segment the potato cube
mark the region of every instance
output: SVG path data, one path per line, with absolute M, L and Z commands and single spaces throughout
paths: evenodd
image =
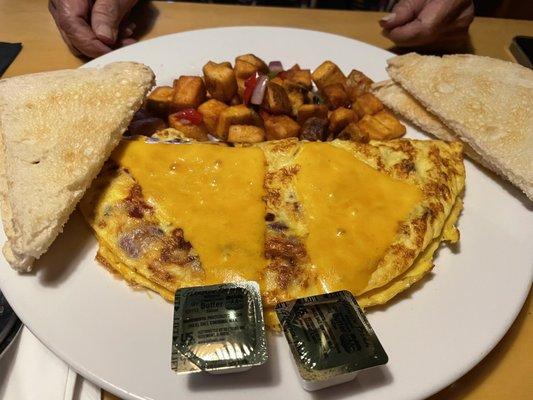
M 266 136 L 267 140 L 274 140 L 283 139 L 291 137 L 297 137 L 300 131 L 300 127 L 298 123 L 291 118 L 285 115 L 281 115 L 275 116 L 276 115 L 265 118 L 265 122 Z
M 368 142 L 370 138 L 368 132 L 361 129 L 355 122 L 351 122 L 340 132 L 337 138 L 343 140 L 350 140 L 355 142 L 366 143 Z
M 322 104 L 304 104 L 298 109 L 298 113 L 297 120 L 300 125 L 304 124 L 306 120 L 312 117 L 317 117 L 323 119 L 327 118 L 328 113 L 328 109 L 326 105 Z
M 360 71 L 353 69 L 346 81 L 346 93 L 348 93 L 348 96 L 353 103 L 356 99 L 366 93 L 370 92 L 370 88 L 374 82 L 374 81 Z
M 153 115 L 166 118 L 166 117 L 170 112 L 170 106 L 172 101 L 173 95 L 173 88 L 169 86 L 159 86 L 154 89 L 147 97 L 146 102 L 146 110 Z
M 212 98 L 225 102 L 229 102 L 237 93 L 237 84 L 234 72 L 229 63 L 222 63 L 218 64 L 210 61 L 203 67 L 204 78 L 207 89 Z
M 261 142 L 265 140 L 265 131 L 261 128 L 256 126 L 250 125 L 230 125 L 229 129 L 227 141 L 234 143 L 256 143 Z
M 194 139 L 198 141 L 207 141 L 208 139 L 207 135 L 208 131 L 206 127 L 203 123 L 199 125 L 195 125 L 189 122 L 178 115 L 178 113 L 170 114 L 168 117 L 169 126 L 183 133 L 184 136 L 190 138 Z
M 177 111 L 189 108 L 196 108 L 206 100 L 206 92 L 205 85 L 201 77 L 195 76 L 180 76 L 180 78 L 174 81 L 174 93 L 171 108 L 173 111 Z
M 348 95 L 351 101 L 355 101 L 357 97 L 369 92 L 373 81 L 363 73 L 355 69 L 350 72 L 346 82 L 346 87 Z
M 402 136 L 406 133 L 406 128 L 393 114 L 386 110 L 383 110 L 373 115 L 374 118 L 378 120 L 378 121 L 389 129 L 389 133 L 385 139 L 391 139 L 398 138 Z
M 360 83 L 365 83 L 369 88 L 371 85 L 374 81 L 365 74 L 359 70 L 353 69 L 350 73 L 347 78 L 346 85 L 349 86 L 354 86 Z
M 301 128 L 300 137 L 302 140 L 315 141 L 325 141 L 328 135 L 327 130 L 328 123 L 327 119 L 319 118 L 315 117 L 311 117 L 305 121 Z
M 211 134 L 215 133 L 220 114 L 226 109 L 228 108 L 228 105 L 218 100 L 214 99 L 210 99 L 202 104 L 198 107 L 198 111 L 202 114 L 204 123 Z
M 258 72 L 265 74 L 269 73 L 269 69 L 266 63 L 261 59 L 253 54 L 246 54 L 236 57 L 236 58 L 235 62 L 240 61 L 246 62 L 254 66 Z
M 350 102 L 347 94 L 343 85 L 339 83 L 333 84 L 327 86 L 322 89 L 322 93 L 325 99 L 326 103 L 331 110 L 341 107 L 347 106 Z
M 377 119 L 375 115 L 365 115 L 361 120 L 356 123 L 359 129 L 369 136 L 370 139 L 375 140 L 388 140 L 393 139 L 399 136 L 400 128 L 395 128 L 398 130 L 394 131 L 389 127 L 393 125 L 391 122 L 390 117 L 394 118 L 393 116 L 381 115 Z M 385 125 L 382 121 L 388 124 L 389 126 Z
M 229 129 L 231 125 L 252 125 L 261 127 L 263 126 L 263 122 L 260 116 L 253 110 L 243 105 L 239 105 L 235 106 L 231 106 L 223 110 L 220 114 L 214 134 L 214 135 L 223 140 L 226 140 L 228 135 Z
M 296 84 L 303 87 L 308 90 L 312 90 L 312 82 L 311 73 L 309 69 L 304 70 L 290 70 L 285 72 L 285 79 Z
M 324 61 L 312 74 L 312 78 L 320 91 L 325 87 L 329 85 L 336 84 L 345 84 L 346 78 L 342 72 L 337 65 L 330 61 Z
M 274 114 L 290 114 L 292 110 L 291 103 L 288 96 L 287 92 L 284 87 L 273 82 L 269 81 L 266 88 L 264 98 L 261 107 L 270 112 Z
M 248 78 L 256 73 L 265 74 L 269 72 L 268 66 L 266 65 L 264 61 L 252 54 L 248 54 L 239 56 L 235 59 L 235 63 L 234 72 L 236 78 L 239 96 L 242 98 L 244 91 L 245 86 L 244 83 Z
M 288 95 L 292 110 L 292 115 L 296 116 L 299 108 L 305 103 L 306 95 L 309 91 L 299 84 L 289 80 L 283 80 L 281 84 L 285 89 Z
M 381 101 L 375 96 L 371 93 L 365 93 L 356 99 L 352 106 L 352 108 L 357 114 L 361 119 L 365 115 L 372 115 L 384 109 L 384 107 Z
M 297 62 L 296 64 L 294 64 L 291 68 L 287 70 L 287 72 L 292 71 L 300 71 L 301 69 L 301 68 Z
M 329 132 L 335 136 L 345 128 L 349 124 L 358 120 L 356 113 L 352 110 L 342 107 L 341 107 L 331 112 L 329 116 Z
M 237 80 L 245 80 L 254 74 L 258 72 L 258 70 L 256 66 L 246 61 L 236 59 L 234 70 L 234 73 Z
M 291 91 L 287 91 L 288 95 L 288 97 L 291 107 L 291 115 L 295 117 L 298 115 L 298 110 L 303 106 L 305 101 L 305 97 L 303 93 L 301 91 L 293 90 L 289 90 Z

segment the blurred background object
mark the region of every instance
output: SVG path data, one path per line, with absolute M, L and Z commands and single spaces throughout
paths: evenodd
M 1 292 L 0 293 L 0 358 L 13 342 L 17 336 L 20 331 L 22 325 L 20 320 L 18 318 Z
M 503 18 L 533 20 L 533 2 L 530 0 L 474 0 L 476 15 L 481 16 Z
M 183 0 L 190 2 L 222 4 L 235 4 L 285 7 L 313 7 L 327 9 L 336 9 L 386 11 L 390 11 L 394 5 L 399 0 Z M 476 11 L 476 15 L 488 17 L 507 18 L 533 20 L 533 2 L 530 0 L 474 0 Z

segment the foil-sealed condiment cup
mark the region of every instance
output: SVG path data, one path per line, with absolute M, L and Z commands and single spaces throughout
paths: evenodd
M 282 303 L 276 305 L 276 312 L 300 375 L 302 385 L 306 390 L 313 391 L 353 380 L 359 371 L 388 363 L 388 358 L 376 335 L 354 297 L 349 291 L 339 291 L 332 293 L 308 297 Z
M 267 362 L 268 357 L 265 328 L 259 287 L 256 282 L 238 282 L 218 285 L 184 288 L 177 291 L 175 295 L 172 355 L 171 360 L 172 369 L 179 373 L 207 372 L 219 374 L 244 371 Z

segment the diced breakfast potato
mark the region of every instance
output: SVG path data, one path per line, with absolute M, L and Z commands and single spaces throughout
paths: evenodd
M 260 116 L 253 110 L 243 105 L 238 105 L 234 106 L 230 106 L 221 112 L 218 120 L 216 130 L 212 133 L 222 140 L 226 140 L 228 135 L 229 129 L 231 125 L 252 125 L 262 127 L 263 122 Z
M 358 118 L 356 114 L 353 110 L 342 107 L 340 107 L 330 113 L 329 118 L 329 132 L 335 136 L 345 128 L 349 123 L 356 122 Z
M 312 117 L 317 117 L 323 119 L 327 118 L 328 113 L 328 109 L 326 105 L 322 104 L 303 104 L 298 110 L 297 120 L 300 125 L 304 124 L 306 120 Z
M 343 140 L 349 140 L 362 143 L 367 143 L 370 138 L 368 132 L 363 130 L 359 127 L 357 123 L 351 122 L 340 132 L 337 138 Z
M 373 117 L 386 127 L 388 128 L 389 132 L 384 139 L 387 140 L 398 138 L 402 136 L 406 133 L 406 127 L 390 112 L 386 110 L 383 110 L 373 115 Z
M 183 133 L 186 137 L 194 139 L 198 141 L 208 141 L 208 132 L 206 127 L 203 123 L 199 125 L 193 124 L 179 116 L 179 113 L 169 114 L 168 118 L 169 126 Z
M 242 98 L 244 93 L 245 85 L 245 81 L 257 72 L 257 68 L 248 62 L 236 60 L 234 69 L 234 73 L 236 78 L 238 90 L 238 95 Z
M 237 93 L 237 83 L 233 69 L 230 64 L 226 62 L 222 63 L 216 63 L 209 61 L 203 68 L 204 78 L 207 89 L 212 98 L 225 102 L 229 102 Z
M 252 54 L 247 54 L 236 57 L 235 62 L 234 73 L 237 81 L 238 91 L 239 96 L 242 98 L 244 90 L 244 83 L 248 78 L 256 73 L 265 74 L 269 73 L 269 69 L 264 61 Z
M 207 128 L 210 133 L 214 134 L 216 129 L 220 114 L 226 109 L 228 108 L 228 105 L 218 100 L 214 99 L 211 99 L 199 105 L 198 110 L 203 116 L 203 121 Z
M 334 84 L 340 84 L 344 85 L 346 81 L 346 78 L 340 69 L 337 65 L 330 61 L 324 61 L 312 74 L 312 78 L 318 88 L 318 89 L 322 91 L 324 87 Z
M 134 136 L 139 135 L 150 136 L 154 133 L 167 127 L 166 123 L 163 119 L 154 117 L 147 117 L 149 118 L 136 119 L 131 122 L 129 126 L 126 134 Z
M 285 115 L 274 115 L 264 119 L 266 132 L 266 136 L 267 140 L 276 140 L 283 139 L 291 137 L 297 137 L 300 131 L 300 127 L 298 123 L 291 118 Z
M 278 85 L 283 86 L 285 85 L 285 81 L 278 76 L 276 76 L 269 80 L 269 81 L 273 83 L 278 84 Z
M 159 86 L 154 89 L 147 97 L 146 102 L 146 110 L 152 114 L 158 116 L 166 118 L 170 111 L 170 106 L 172 101 L 173 95 L 173 88 L 169 86 Z
M 261 73 L 266 74 L 270 71 L 266 63 L 261 59 L 253 54 L 246 54 L 237 57 L 235 62 L 239 61 L 243 61 L 246 62 L 255 66 L 257 71 Z
M 359 71 L 354 69 L 349 74 L 346 82 L 346 86 L 347 92 L 349 97 L 352 102 L 356 100 L 356 98 L 370 91 L 370 88 L 373 82 L 370 78 L 363 73 Z
M 307 90 L 298 84 L 291 81 L 285 80 L 283 82 L 283 86 L 286 90 L 291 107 L 291 115 L 296 117 L 301 106 L 303 106 L 305 102 L 305 94 Z
M 264 97 L 262 105 L 262 108 L 274 114 L 290 114 L 292 111 L 292 107 L 287 92 L 284 87 L 274 82 L 269 81 L 266 88 Z
M 328 123 L 327 119 L 323 118 L 311 117 L 305 121 L 301 128 L 300 137 L 302 140 L 315 141 L 324 141 L 327 139 L 328 133 L 327 131 Z
M 311 73 L 309 69 L 303 70 L 292 70 L 292 69 L 285 72 L 285 80 L 292 82 L 301 86 L 308 90 L 312 90 L 312 80 Z
M 206 100 L 206 92 L 205 85 L 201 77 L 195 76 L 181 76 L 176 80 L 174 82 L 174 93 L 171 107 L 173 111 L 177 111 L 189 108 L 196 108 Z
M 335 109 L 339 107 L 347 106 L 350 102 L 347 94 L 343 85 L 339 83 L 328 85 L 322 89 L 322 93 L 325 99 L 326 103 L 331 110 Z
M 265 140 L 265 131 L 261 128 L 256 126 L 250 125 L 230 125 L 227 140 L 228 142 L 237 143 L 256 143 L 261 142 Z
M 358 96 L 352 106 L 352 108 L 357 114 L 361 119 L 365 115 L 372 115 L 384 109 L 384 107 L 381 101 L 375 96 L 371 93 L 365 93 L 359 97 Z
M 182 136 L 201 141 L 208 140 L 208 134 L 233 143 L 253 143 L 265 140 L 277 140 L 294 137 L 311 141 L 325 141 L 337 138 L 366 143 L 370 139 L 387 140 L 403 136 L 406 128 L 371 92 L 372 80 L 360 71 L 353 69 L 347 78 L 336 64 L 326 60 L 312 72 L 296 64 L 289 69 L 275 74 L 270 74 L 270 69 L 264 61 L 251 53 L 236 57 L 234 67 L 228 62 L 207 62 L 203 67 L 203 77 L 193 76 L 180 76 L 173 85 L 156 87 L 147 98 L 144 107 L 134 116 L 127 133 L 147 135 L 164 130 L 168 125 Z M 265 89 L 261 105 L 248 105 L 250 93 L 254 88 L 256 74 L 269 76 L 264 87 L 264 77 L 257 81 L 262 85 L 254 92 L 254 103 Z M 248 79 L 248 87 L 244 100 L 245 83 Z M 314 90 L 313 81 L 318 90 Z
M 382 111 L 374 115 L 366 115 L 359 121 L 357 123 L 358 128 L 363 132 L 368 135 L 371 140 L 390 140 L 402 136 L 405 132 L 405 127 L 391 114 L 387 111 Z

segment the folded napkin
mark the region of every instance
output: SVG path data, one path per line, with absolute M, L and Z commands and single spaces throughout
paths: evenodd
M 25 326 L 19 336 L 0 360 L 0 399 L 35 400 L 101 400 L 101 392 L 99 388 L 75 373 L 70 367 L 58 358 L 43 345 Z
M 20 51 L 21 51 L 22 47 L 22 43 L 10 43 L 0 42 L 0 76 L 2 76 L 5 71 L 17 56 Z

